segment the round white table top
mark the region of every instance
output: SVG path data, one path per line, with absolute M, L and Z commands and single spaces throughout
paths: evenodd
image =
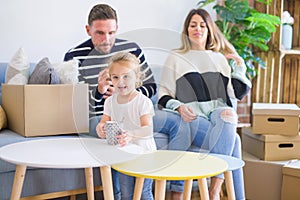
M 227 171 L 231 171 L 241 168 L 245 165 L 245 162 L 241 159 L 234 157 L 226 155 L 220 154 L 218 154 L 210 153 L 210 155 L 218 157 L 222 159 L 228 163 L 228 167 Z
M 143 154 L 135 159 L 122 163 L 112 165 L 112 169 L 113 168 L 125 174 L 137 177 L 158 179 L 165 180 L 186 180 L 209 177 L 222 173 L 227 170 L 228 166 L 227 162 L 222 159 L 215 156 L 209 155 L 201 155 L 200 153 L 181 151 L 163 150 L 159 150 L 152 153 Z
M 139 154 L 143 152 L 142 148 L 136 145 L 129 144 L 124 147 L 109 145 L 106 140 L 95 138 L 68 138 L 46 139 L 41 139 L 33 140 L 6 145 L 0 148 L 0 158 L 8 162 L 19 165 L 24 165 L 32 167 L 51 168 L 79 168 L 96 167 L 109 165 L 127 161 L 136 158 Z

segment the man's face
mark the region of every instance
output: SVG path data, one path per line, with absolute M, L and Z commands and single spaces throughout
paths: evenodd
M 92 41 L 95 49 L 101 53 L 106 54 L 110 53 L 112 46 L 114 45 L 116 33 L 118 28 L 116 21 L 117 20 L 111 19 L 107 19 L 109 20 L 94 20 L 91 26 L 87 25 L 86 30 L 89 36 L 91 36 Z

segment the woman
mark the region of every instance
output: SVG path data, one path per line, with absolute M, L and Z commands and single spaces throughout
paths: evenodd
M 232 99 L 240 99 L 247 94 L 251 87 L 251 83 L 245 75 L 246 67 L 243 60 L 237 53 L 234 48 L 226 39 L 220 31 L 208 13 L 202 9 L 192 9 L 185 19 L 184 28 L 181 35 L 181 40 L 182 44 L 180 48 L 171 52 L 167 59 L 163 69 L 161 83 L 159 91 L 159 105 L 167 110 L 174 111 L 180 115 L 184 122 L 189 123 L 191 143 L 200 147 L 202 151 L 223 154 L 241 158 L 241 144 L 239 136 L 236 134 L 237 120 L 237 114 L 233 107 Z M 245 199 L 244 193 L 243 176 L 242 169 L 233 171 L 233 176 L 236 195 L 236 199 Z M 210 199 L 216 200 L 220 199 L 220 192 L 223 181 L 223 174 L 212 178 L 209 190 Z M 183 188 L 183 182 L 171 182 L 171 191 L 174 184 L 174 199 L 181 199 Z M 228 60 L 233 60 L 234 64 L 232 69 L 228 63 Z M 179 141 L 176 149 L 179 149 L 181 145 Z

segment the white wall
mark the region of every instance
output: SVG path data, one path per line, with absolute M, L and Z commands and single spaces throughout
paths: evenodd
M 161 49 L 167 49 L 179 47 L 179 34 L 182 28 L 184 19 L 189 10 L 197 7 L 198 0 L 106 0 L 102 1 L 90 0 L 11 0 L 8 1 L 1 1 L 0 6 L 0 62 L 8 62 L 12 57 L 19 47 L 23 47 L 28 57 L 31 62 L 37 62 L 44 57 L 48 57 L 51 62 L 59 62 L 63 60 L 64 53 L 69 49 L 87 39 L 88 37 L 85 31 L 85 26 L 87 22 L 87 17 L 90 10 L 95 4 L 103 2 L 109 4 L 117 10 L 119 21 L 119 36 L 136 40 L 149 54 L 151 58 L 151 52 Z M 206 9 L 214 16 L 213 8 L 209 7 Z

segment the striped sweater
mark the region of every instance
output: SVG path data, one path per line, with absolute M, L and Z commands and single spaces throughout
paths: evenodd
M 98 75 L 101 70 L 108 67 L 108 59 L 113 55 L 118 52 L 122 51 L 126 51 L 131 53 L 137 56 L 140 60 L 141 65 L 143 74 L 145 72 L 145 77 L 143 81 L 143 86 L 137 89 L 150 98 L 156 93 L 156 86 L 153 74 L 145 59 L 145 57 L 140 47 L 136 43 L 127 41 L 126 40 L 116 39 L 114 46 L 109 54 L 101 54 L 95 50 L 91 40 L 91 38 L 83 43 L 76 47 L 71 49 L 65 54 L 64 61 L 75 59 L 79 61 L 79 81 L 83 83 L 89 83 L 90 103 L 89 107 L 90 113 L 90 117 L 103 114 L 103 107 L 105 99 L 102 99 L 103 95 L 99 93 L 97 89 L 98 81 Z
M 232 70 L 223 54 L 209 50 L 203 51 L 192 50 L 186 53 L 181 54 L 174 51 L 169 55 L 166 61 L 162 72 L 159 93 L 159 106 L 170 110 L 175 111 L 182 103 L 190 106 L 197 115 L 207 118 L 210 113 L 215 109 L 219 107 L 225 107 L 232 106 L 231 99 L 234 98 L 241 99 L 247 94 L 251 87 L 251 83 L 247 78 L 245 74 L 246 70 L 246 66 L 234 66 Z

